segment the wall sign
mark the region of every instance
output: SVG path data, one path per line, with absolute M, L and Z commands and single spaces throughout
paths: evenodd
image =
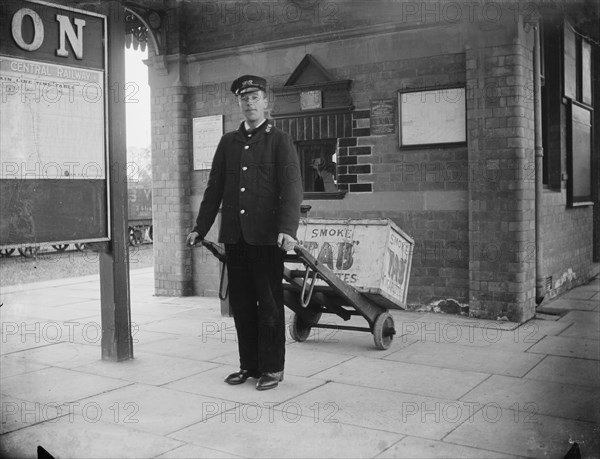
M 214 155 L 220 140 L 223 134 L 223 115 L 214 115 L 195 118 L 193 120 L 193 152 L 194 170 L 202 170 L 211 168 Z
M 57 242 L 106 241 L 110 239 L 108 207 L 109 197 L 108 177 L 107 78 L 107 16 L 91 12 L 38 1 L 3 2 L 0 8 L 0 164 L 0 192 L 2 199 L 0 206 L 0 245 L 36 244 Z
M 396 125 L 394 101 L 393 99 L 379 99 L 377 100 L 371 100 L 370 105 L 370 135 L 376 135 L 393 134 L 395 131 L 395 125 Z
M 399 118 L 399 142 L 401 147 L 418 146 L 422 145 L 459 143 L 466 142 L 466 100 L 464 87 L 453 87 L 428 90 L 410 91 L 399 91 L 398 96 Z

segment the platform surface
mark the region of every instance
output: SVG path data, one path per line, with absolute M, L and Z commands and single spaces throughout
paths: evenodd
M 202 457 L 387 457 L 421 458 L 454 457 L 484 458 L 513 457 L 562 458 L 576 441 L 584 458 L 600 457 L 600 353 L 599 326 L 600 280 L 577 288 L 550 303 L 561 315 L 533 320 L 518 327 L 513 323 L 476 320 L 464 316 L 392 311 L 398 333 L 390 349 L 377 351 L 369 333 L 318 329 L 303 344 L 287 339 L 285 380 L 276 390 L 256 391 L 253 379 L 240 386 L 228 386 L 222 380 L 238 367 L 236 335 L 231 317 L 221 317 L 219 299 L 194 297 L 173 298 L 153 296 L 153 269 L 131 270 L 132 317 L 135 359 L 118 363 L 100 360 L 100 292 L 98 275 L 5 288 L 0 291 L 1 314 L 0 359 L 2 417 L 0 457 L 36 457 L 38 444 L 56 458 L 143 457 L 179 458 Z M 366 322 L 358 316 L 350 322 L 361 327 Z M 324 317 L 324 321 L 336 322 L 341 319 Z

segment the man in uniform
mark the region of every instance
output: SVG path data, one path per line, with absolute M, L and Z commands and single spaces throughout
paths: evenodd
M 236 131 L 225 134 L 217 147 L 207 185 L 194 228 L 187 238 L 187 243 L 192 245 L 205 237 L 213 223 L 222 204 L 222 210 L 219 242 L 225 244 L 229 286 L 229 300 L 236 328 L 241 370 L 228 376 L 224 382 L 234 385 L 244 383 L 249 377 L 258 378 L 257 390 L 273 389 L 283 378 L 285 351 L 285 321 L 282 286 L 284 253 L 293 248 L 300 217 L 300 209 L 303 193 L 298 156 L 291 138 L 264 116 L 268 104 L 265 79 L 250 74 L 236 78 L 231 87 L 245 120 Z

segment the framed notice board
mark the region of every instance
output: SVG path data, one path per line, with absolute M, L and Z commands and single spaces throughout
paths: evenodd
M 107 19 L 104 15 L 45 2 L 22 1 L 18 2 L 3 2 L 0 6 L 0 173 L 0 246 L 85 241 L 106 241 L 110 239 L 108 210 L 109 194 L 108 179 L 107 74 Z
M 429 145 L 466 143 L 466 100 L 464 87 L 447 87 L 432 89 L 399 91 L 398 96 L 399 126 L 399 141 L 400 147 L 411 147 Z

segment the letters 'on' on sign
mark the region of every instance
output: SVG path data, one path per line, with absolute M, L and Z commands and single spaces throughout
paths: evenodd
M 45 38 L 44 25 L 42 20 L 38 13 L 31 9 L 27 8 L 22 8 L 13 15 L 11 26 L 12 36 L 17 45 L 22 49 L 28 51 L 35 51 L 41 47 Z M 56 20 L 59 24 L 59 46 L 56 51 L 56 55 L 62 57 L 68 57 L 69 53 L 66 47 L 66 41 L 68 40 L 74 52 L 76 58 L 80 60 L 83 59 L 83 34 L 82 30 L 86 23 L 85 19 L 74 18 L 75 27 L 70 21 L 68 17 L 60 14 L 56 14 Z M 23 37 L 23 22 L 26 17 L 33 22 L 33 39 L 28 44 Z

